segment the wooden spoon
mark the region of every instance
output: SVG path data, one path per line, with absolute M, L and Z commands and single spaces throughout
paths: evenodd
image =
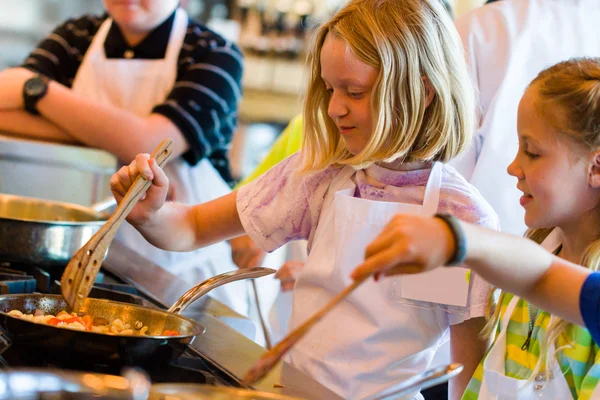
M 250 385 L 263 378 L 266 374 L 270 372 L 280 359 L 286 354 L 288 350 L 304 336 L 319 320 L 362 283 L 372 275 L 366 274 L 358 279 L 348 286 L 341 292 L 336 295 L 332 300 L 301 325 L 291 332 L 274 347 L 263 355 L 250 369 L 244 377 L 242 383 L 246 385 Z
M 101 228 L 73 257 L 67 265 L 61 279 L 61 291 L 63 296 L 73 312 L 77 312 L 89 294 L 107 251 L 118 229 L 136 203 L 150 186 L 152 182 L 139 175 L 136 179 L 111 217 Z M 159 166 L 163 167 L 173 153 L 173 139 L 164 139 L 150 156 L 156 160 Z

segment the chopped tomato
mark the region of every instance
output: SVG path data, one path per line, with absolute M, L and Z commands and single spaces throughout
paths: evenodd
M 89 315 L 85 315 L 82 317 L 82 321 L 87 330 L 90 331 L 92 330 L 93 321 L 93 317 L 92 317 Z
M 60 319 L 56 318 L 52 318 L 47 321 L 47 324 L 55 326 L 62 322 Z
M 85 324 L 80 317 L 74 316 L 76 317 L 74 317 L 64 320 L 64 322 L 68 324 L 71 323 L 77 322 L 84 326 L 85 326 Z
M 164 330 L 162 336 L 178 336 L 181 334 L 176 330 Z
M 66 314 L 67 315 L 69 314 L 64 310 L 63 310 L 59 312 L 56 317 L 58 318 L 59 317 Z

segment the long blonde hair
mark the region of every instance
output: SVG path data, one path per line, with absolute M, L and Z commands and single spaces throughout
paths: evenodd
M 403 162 L 422 161 L 448 161 L 464 150 L 471 140 L 474 127 L 475 109 L 474 93 L 468 73 L 461 41 L 448 14 L 438 0 L 353 0 L 341 9 L 331 20 L 320 27 L 313 36 L 308 58 L 309 82 L 304 108 L 303 171 L 321 169 L 331 164 L 348 164 L 360 169 L 379 161 L 389 162 L 399 160 Z M 379 71 L 373 90 L 371 104 L 374 122 L 373 132 L 366 146 L 359 154 L 353 155 L 346 149 L 338 129 L 327 113 L 330 96 L 321 77 L 321 50 L 328 33 L 343 39 L 358 59 Z M 425 79 L 431 84 L 435 93 L 433 101 L 428 106 Z
M 555 65 L 543 71 L 531 82 L 530 87 L 534 89 L 538 95 L 538 100 L 536 106 L 538 112 L 556 131 L 566 135 L 574 143 L 583 149 L 591 151 L 600 149 L 600 58 L 576 58 Z M 545 336 L 541 343 L 539 360 L 531 376 L 530 381 L 545 365 L 546 375 L 550 374 L 550 364 L 555 358 L 557 352 L 561 349 L 556 341 L 562 336 L 568 343 L 573 341 L 566 334 L 572 324 L 559 319 L 548 327 Z M 581 265 L 595 271 L 600 269 L 600 226 L 595 240 L 588 245 L 580 261 Z M 525 236 L 541 244 L 554 228 L 544 228 L 542 229 L 531 229 L 526 232 Z M 501 297 L 495 310 L 484 330 L 484 335 L 490 335 L 499 321 Z M 548 353 L 552 344 L 555 344 L 555 353 L 549 357 Z

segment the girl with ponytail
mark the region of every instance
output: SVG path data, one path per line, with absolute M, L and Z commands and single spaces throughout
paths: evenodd
M 528 241 L 490 232 L 469 233 L 471 228 L 442 216 L 451 232 L 449 241 L 455 243 L 451 263 L 466 261 L 467 265 L 493 283 L 511 291 L 503 292 L 483 334 L 494 335 L 494 342 L 477 368 L 463 396 L 463 400 L 480 399 L 600 399 L 600 350 L 593 340 L 590 330 L 598 336 L 597 324 L 589 324 L 590 331 L 571 322 L 581 323 L 587 309 L 597 314 L 600 306 L 590 293 L 597 292 L 598 284 L 588 283 L 586 292 L 582 288 L 585 275 L 573 270 L 571 275 L 567 270 L 562 280 L 547 272 L 552 270 L 552 257 L 530 242 L 536 242 L 565 262 L 582 265 L 592 271 L 600 270 L 600 59 L 586 58 L 562 62 L 540 73 L 531 83 L 520 102 L 517 123 L 519 150 L 508 170 L 509 174 L 517 178 L 517 188 L 523 192 L 520 202 L 525 211 Z M 440 225 L 400 214 L 386 227 L 378 238 L 367 248 L 365 261 L 353 274 L 354 278 L 373 272 L 380 274 L 413 273 L 425 271 L 442 263 L 448 264 L 448 258 L 443 258 L 446 240 L 436 240 Z M 512 293 L 535 299 L 540 308 Z M 545 310 L 558 310 L 557 314 L 570 319 L 565 320 Z M 594 283 L 599 281 L 597 273 L 592 273 Z M 582 294 L 577 300 L 577 290 Z

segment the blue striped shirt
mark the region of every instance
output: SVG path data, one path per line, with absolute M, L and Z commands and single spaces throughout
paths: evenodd
M 227 151 L 237 124 L 237 111 L 242 92 L 241 83 L 243 64 L 243 56 L 238 47 L 196 21 L 190 19 L 183 45 L 179 54 L 177 76 L 174 87 L 164 102 L 156 106 L 152 111 L 168 118 L 179 128 L 189 145 L 189 151 L 182 156 L 189 164 L 194 165 L 206 156 L 227 182 L 232 182 L 227 155 Z M 67 20 L 42 41 L 26 60 L 23 66 L 36 71 L 70 88 L 84 56 L 100 26 L 108 16 L 85 16 Z M 133 47 L 128 45 L 117 25 L 113 24 L 107 36 L 104 46 L 107 58 L 123 58 L 126 51 L 139 59 L 157 59 L 164 58 L 174 18 L 174 13 L 156 28 L 140 43 Z

